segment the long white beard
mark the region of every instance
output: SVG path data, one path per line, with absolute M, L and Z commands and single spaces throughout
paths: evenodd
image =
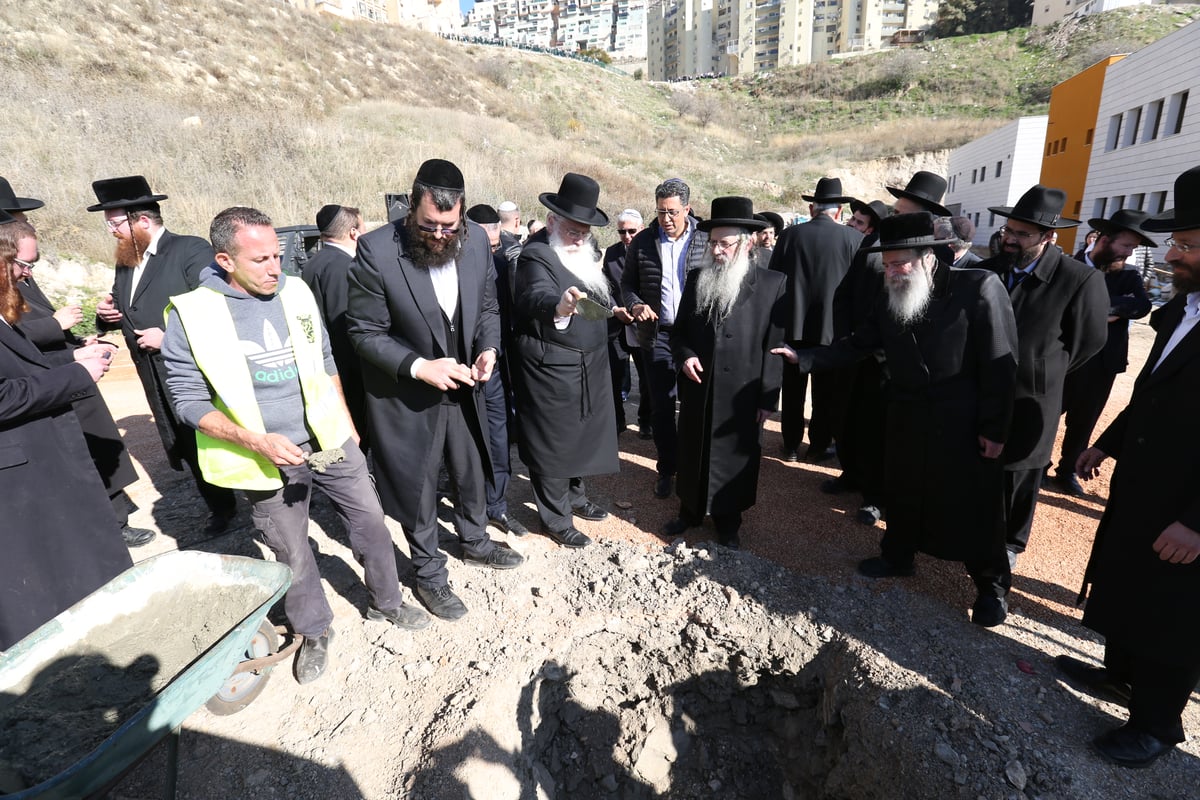
M 597 257 L 591 236 L 578 244 L 570 244 L 551 233 L 550 244 L 562 264 L 577 280 L 576 286 L 590 298 L 604 305 L 608 304 L 611 292 L 608 282 L 604 274 L 601 259 Z
M 743 246 L 739 246 L 737 252 L 727 264 L 720 264 L 710 251 L 707 255 L 697 277 L 697 309 L 715 323 L 721 322 L 730 312 L 734 303 L 738 297 L 745 278 L 752 266 L 748 251 Z
M 933 268 L 922 265 L 906 276 L 900 276 L 886 279 L 888 298 L 888 308 L 894 320 L 902 324 L 910 324 L 923 318 L 931 299 L 933 286 L 932 279 Z

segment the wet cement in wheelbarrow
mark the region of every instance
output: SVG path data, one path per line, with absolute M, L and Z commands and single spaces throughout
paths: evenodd
M 46 663 L 20 684 L 0 694 L 0 795 L 34 786 L 65 771 L 92 751 L 142 708 L 195 659 L 218 641 L 266 597 L 255 598 L 253 587 L 206 587 L 202 591 L 162 593 L 151 596 L 145 607 L 89 631 L 88 636 Z

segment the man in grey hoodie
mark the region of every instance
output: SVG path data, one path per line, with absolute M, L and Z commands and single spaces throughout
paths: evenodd
M 216 255 L 216 268 L 204 272 L 198 289 L 171 298 L 162 351 L 168 370 L 167 388 L 178 417 L 196 430 L 198 459 L 205 478 L 215 485 L 244 490 L 253 507 L 253 522 L 278 559 L 293 569 L 293 582 L 285 597 L 285 610 L 297 634 L 305 637 L 293 668 L 299 683 L 318 679 L 326 667 L 333 614 L 322 588 L 316 562 L 308 543 L 308 507 L 314 482 L 333 501 L 347 529 L 356 559 L 362 564 L 371 600 L 366 617 L 411 630 L 427 627 L 431 619 L 421 609 L 405 604 L 399 585 L 394 547 L 345 403 L 322 318 L 308 286 L 282 274 L 277 238 L 269 218 L 255 209 L 236 207 L 220 212 L 211 225 L 210 236 Z

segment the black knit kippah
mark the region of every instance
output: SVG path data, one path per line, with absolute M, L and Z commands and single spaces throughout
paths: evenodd
M 451 162 L 440 159 L 431 159 L 424 162 L 419 169 L 416 176 L 416 181 L 432 188 L 438 188 L 461 192 L 465 190 L 465 182 L 461 171 Z

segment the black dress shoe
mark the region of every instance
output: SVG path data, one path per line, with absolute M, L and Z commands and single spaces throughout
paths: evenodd
M 673 537 L 681 535 L 691 528 L 696 527 L 698 523 L 696 523 L 683 517 L 676 517 L 664 524 L 661 530 L 663 535 Z
M 424 629 L 431 624 L 431 619 L 426 612 L 414 606 L 402 603 L 397 608 L 382 610 L 372 607 L 368 608 L 366 616 L 368 620 L 377 622 L 386 621 L 402 629 L 413 631 Z
M 224 533 L 230 526 L 236 514 L 228 515 L 213 513 L 208 518 L 206 525 L 203 532 L 208 535 L 213 536 Z
M 328 661 L 328 648 L 334 633 L 330 626 L 321 636 L 315 638 L 305 637 L 295 658 L 294 665 L 294 676 L 299 684 L 306 684 L 314 681 L 322 675 L 326 668 Z
M 653 431 L 651 425 L 639 425 L 639 439 L 644 440 L 651 440 L 653 437 Z
M 857 510 L 855 516 L 856 521 L 862 524 L 870 526 L 874 526 L 882 519 L 883 513 L 879 507 L 872 505 L 864 505 Z
M 1131 696 L 1131 688 L 1129 684 L 1112 678 L 1106 668 L 1092 665 L 1067 655 L 1058 655 L 1054 660 L 1055 667 L 1073 687 L 1106 701 L 1128 707 Z
M 1162 756 L 1175 748 L 1175 744 L 1164 741 L 1148 733 L 1134 729 L 1127 724 L 1104 734 L 1091 741 L 1096 752 L 1109 762 L 1126 768 L 1144 768 L 1149 766 Z
M 994 627 L 1003 623 L 1007 616 L 1007 602 L 1005 598 L 981 594 L 977 598 L 972 608 L 971 622 L 984 627 Z
M 670 497 L 672 492 L 672 476 L 659 474 L 656 480 L 654 491 L 654 497 L 661 499 L 665 499 Z
M 804 460 L 809 463 L 817 464 L 830 460 L 836 456 L 836 449 L 828 444 L 824 446 L 811 446 L 807 449 Z
M 496 544 L 486 555 L 478 557 L 467 555 L 463 558 L 468 564 L 483 567 L 500 570 L 514 569 L 524 563 L 524 557 L 510 548 Z
M 906 577 L 912 576 L 915 572 L 915 566 L 911 563 L 904 565 L 897 565 L 880 556 L 863 560 L 858 565 L 857 570 L 859 574 L 869 578 Z
M 502 514 L 497 517 L 493 517 L 489 519 L 489 523 L 495 526 L 505 533 L 510 533 L 518 537 L 522 537 L 529 534 L 529 530 L 517 519 L 507 514 Z
M 1071 472 L 1064 473 L 1059 471 L 1052 480 L 1055 486 L 1063 493 L 1071 496 L 1078 497 L 1084 496 L 1085 492 L 1076 475 Z
M 857 490 L 858 486 L 855 482 L 842 475 L 823 481 L 820 486 L 821 492 L 832 495 L 836 495 L 844 492 Z
M 785 446 L 782 450 L 780 457 L 782 461 L 790 463 L 799 462 L 800 459 L 798 450 L 794 448 L 789 448 Z
M 732 550 L 740 550 L 740 539 L 738 535 L 734 534 L 732 535 L 718 535 L 718 544 Z
M 572 509 L 572 513 L 576 516 L 589 521 L 599 521 L 604 520 L 609 514 L 604 509 L 589 501 L 582 505 Z
M 134 548 L 142 546 L 148 543 L 154 539 L 156 535 L 155 531 L 149 529 L 132 527 L 127 525 L 122 528 L 121 533 L 122 538 L 126 546 L 130 548 Z
M 546 529 L 543 532 L 562 546 L 575 549 L 579 549 L 588 546 L 591 542 L 590 538 L 574 527 L 570 527 L 562 531 L 554 531 Z
M 439 587 L 427 587 L 417 586 L 415 595 L 433 615 L 446 620 L 456 620 L 462 618 L 467 612 L 467 608 L 447 584 Z

